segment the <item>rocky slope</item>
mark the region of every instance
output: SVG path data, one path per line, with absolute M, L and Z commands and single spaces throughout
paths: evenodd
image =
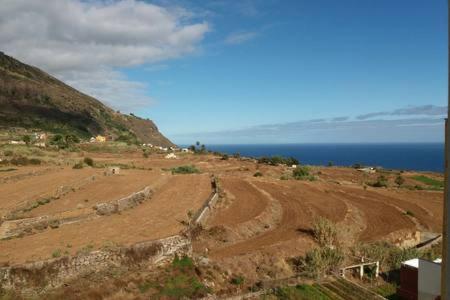
M 174 144 L 161 134 L 155 124 L 150 120 L 142 119 L 133 115 L 126 115 L 115 111 L 94 98 L 82 93 L 35 67 L 27 65 L 15 59 L 0 52 L 0 127 L 6 128 L 17 127 L 32 129 L 39 129 L 56 133 L 73 133 L 85 138 L 98 134 L 107 135 L 113 138 L 118 138 L 164 146 L 171 146 Z

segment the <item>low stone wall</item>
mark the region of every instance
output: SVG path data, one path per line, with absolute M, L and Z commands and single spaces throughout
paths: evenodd
M 163 239 L 143 242 L 130 246 L 107 250 L 99 250 L 71 257 L 67 256 L 59 258 L 13 266 L 0 268 L 0 287 L 6 288 L 29 289 L 40 287 L 55 287 L 60 285 L 64 282 L 82 275 L 94 272 L 99 272 L 114 266 L 130 267 L 148 264 L 157 265 L 173 259 L 175 255 L 182 256 L 192 254 L 192 248 L 190 240 L 183 236 L 177 235 Z
M 40 205 L 44 205 L 60 198 L 71 192 L 78 190 L 84 186 L 93 182 L 96 180 L 96 176 L 93 175 L 76 182 L 69 186 L 67 185 L 59 186 L 53 193 L 49 193 L 43 194 L 36 200 L 27 200 L 17 205 L 14 210 L 10 211 L 4 216 L 2 216 L 2 220 L 13 220 L 20 219 L 22 213 L 30 211 L 35 208 L 39 207 Z
M 97 204 L 94 208 L 98 215 L 109 215 L 117 213 L 134 207 L 138 205 L 152 196 L 152 191 L 150 187 L 147 187 L 140 191 L 132 194 L 132 195 L 110 202 Z
M 210 215 L 212 210 L 217 202 L 219 198 L 219 190 L 218 181 L 216 177 L 212 177 L 211 183 L 213 191 L 209 197 L 198 211 L 196 215 L 195 214 L 193 218 L 195 224 L 203 224 L 207 219 Z
M 26 235 L 30 235 L 48 228 L 56 228 L 63 225 L 86 220 L 95 217 L 114 214 L 135 207 L 152 196 L 152 191 L 149 186 L 140 191 L 132 194 L 132 195 L 107 203 L 101 203 L 92 208 L 96 211 L 94 212 L 74 217 L 47 216 L 47 215 L 38 217 L 21 219 L 4 221 L 4 222 L 0 224 L 0 239 L 7 239 Z

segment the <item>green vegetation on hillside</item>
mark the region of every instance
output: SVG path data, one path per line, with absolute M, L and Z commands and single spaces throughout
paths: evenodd
M 195 166 L 191 165 L 186 165 L 188 166 L 182 166 L 176 167 L 171 169 L 173 175 L 174 174 L 189 174 L 200 173 L 200 172 Z
M 298 165 L 299 163 L 300 162 L 296 159 L 292 157 L 284 158 L 286 157 L 279 156 L 275 156 L 269 157 L 271 156 L 266 157 L 265 156 L 258 158 L 258 163 L 262 164 L 266 164 L 275 166 L 283 164 L 286 165 L 290 166 L 293 165 Z
M 411 178 L 422 183 L 432 188 L 441 189 L 444 187 L 444 182 L 439 180 L 434 179 L 423 175 L 416 175 L 418 176 L 414 176 Z

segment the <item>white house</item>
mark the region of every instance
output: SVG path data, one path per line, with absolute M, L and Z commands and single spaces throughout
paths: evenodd
M 434 300 L 440 296 L 441 280 L 441 259 L 432 261 L 416 258 L 402 263 L 400 271 L 400 286 L 398 290 L 398 295 L 403 299 Z

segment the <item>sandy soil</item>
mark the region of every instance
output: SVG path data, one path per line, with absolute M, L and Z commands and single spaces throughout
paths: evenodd
M 87 168 L 79 170 L 74 170 L 71 168 L 65 167 L 67 168 L 54 168 L 51 172 L 47 172 L 33 176 L 26 177 L 20 180 L 0 184 L 0 216 L 18 205 L 27 201 L 36 200 L 40 198 L 54 195 L 58 187 L 65 185 L 69 186 L 73 185 L 86 178 L 93 175 L 101 176 L 102 170 L 97 169 Z
M 23 237 L 23 238 L 0 241 L 0 262 L 18 263 L 51 257 L 53 251 L 60 249 L 73 253 L 88 245 L 98 248 L 112 243 L 117 244 L 128 244 L 170 236 L 176 234 L 185 227 L 179 222 L 187 219 L 187 214 L 190 210 L 194 211 L 199 208 L 211 193 L 210 177 L 206 175 L 182 175 L 178 176 L 164 175 L 172 177 L 161 188 L 157 190 L 152 198 L 135 208 L 121 213 L 121 214 L 98 218 L 80 223 L 66 225 L 56 229 L 47 230 L 37 234 Z
M 43 215 L 50 215 L 66 211 L 75 210 L 82 208 L 90 208 L 96 204 L 103 202 L 109 202 L 127 196 L 148 186 L 155 188 L 160 184 L 163 179 L 167 179 L 168 176 L 161 176 L 161 172 L 157 171 L 133 170 L 121 170 L 120 175 L 110 176 L 97 176 L 94 181 L 90 181 L 79 189 L 47 204 L 32 210 L 27 216 L 31 217 Z

